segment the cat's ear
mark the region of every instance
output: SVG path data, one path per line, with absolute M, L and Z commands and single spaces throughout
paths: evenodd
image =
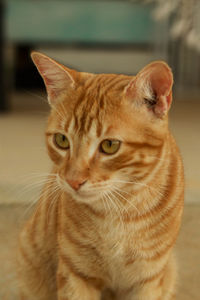
M 137 75 L 129 84 L 126 88 L 125 93 L 126 93 L 126 97 L 131 98 L 135 100 L 137 99 L 139 104 L 143 103 L 147 106 L 149 110 L 153 111 L 156 116 L 161 118 L 166 115 L 171 105 L 172 99 L 172 93 L 173 77 L 172 72 L 169 66 L 164 62 L 160 61 L 156 61 L 143 68 Z
M 31 57 L 33 61 L 44 81 L 46 87 L 48 98 L 48 100 L 51 106 L 55 105 L 62 93 L 65 92 L 74 87 L 75 83 L 71 73 L 74 71 L 68 69 L 47 56 L 38 52 L 31 52 Z

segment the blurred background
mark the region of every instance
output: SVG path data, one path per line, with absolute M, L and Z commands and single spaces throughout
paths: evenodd
M 173 103 L 170 113 L 170 126 L 180 148 L 184 160 L 186 180 L 185 209 L 182 229 L 177 244 L 177 252 L 180 268 L 180 279 L 177 299 L 199 299 L 200 257 L 200 238 L 199 234 L 200 222 L 200 69 L 200 0 L 93 0 L 0 0 L 0 220 L 0 261 L 4 261 L 0 273 L 0 299 L 17 299 L 16 292 L 17 288 L 14 282 L 13 263 L 13 255 L 16 243 L 16 238 L 21 225 L 31 209 L 31 205 L 37 198 L 41 185 L 40 176 L 50 171 L 51 164 L 46 153 L 44 141 L 44 131 L 49 110 L 43 83 L 30 58 L 30 51 L 36 50 L 48 55 L 69 67 L 82 71 L 98 73 L 122 73 L 135 75 L 140 69 L 153 60 L 164 60 L 171 66 L 174 76 L 174 92 Z

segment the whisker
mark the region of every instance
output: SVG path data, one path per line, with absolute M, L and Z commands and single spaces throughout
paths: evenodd
M 30 203 L 24 212 L 22 213 L 21 218 L 23 218 L 24 220 L 24 218 L 27 214 L 34 206 L 38 201 L 38 196 L 37 198 L 36 196 L 35 201 L 31 201 Z
M 110 181 L 114 183 L 119 183 L 132 184 L 140 186 L 145 187 L 150 190 L 151 190 L 155 193 L 160 196 L 163 196 L 161 192 L 155 188 L 145 183 L 136 181 L 137 180 L 133 181 L 119 180 L 115 180 L 117 181 Z
M 148 156 L 149 158 L 153 158 L 157 160 L 165 162 L 169 162 L 171 160 L 169 159 L 161 158 L 154 156 Z M 167 154 L 168 154 L 168 153 L 167 152 Z
M 48 177 L 53 177 L 51 178 L 55 177 L 55 174 L 34 172 L 35 173 L 31 173 L 20 176 L 19 180 L 18 181 L 15 185 L 16 187 L 14 188 L 18 187 L 19 184 L 24 184 L 28 182 L 30 182 L 32 183 L 31 179 L 32 180 L 33 180 L 41 178 L 45 178 L 46 179 Z M 12 189 L 11 190 L 12 192 Z
M 60 188 L 57 184 L 55 187 L 48 197 L 52 197 L 53 195 L 53 199 L 52 199 L 47 212 L 47 225 L 49 222 L 49 217 L 51 210 L 58 199 L 60 195 L 60 193 L 56 193 L 60 190 Z
M 110 192 L 107 191 L 105 192 L 104 193 L 104 194 L 106 198 L 107 204 L 108 204 L 110 208 L 110 214 L 113 220 L 114 220 L 114 215 L 112 207 L 111 208 L 110 204 L 113 204 L 113 202 L 108 193 Z M 108 202 L 107 200 L 108 197 Z
M 133 193 L 128 192 L 118 188 L 119 187 L 114 186 L 115 190 L 119 190 L 117 191 L 122 192 L 128 195 L 134 196 L 131 194 Z
M 31 96 L 35 96 L 34 97 L 39 99 L 43 101 L 48 104 L 48 100 L 45 98 L 47 97 L 45 97 L 40 94 L 37 94 L 35 91 L 34 93 L 28 90 L 24 89 L 23 89 L 26 94 Z
M 117 193 L 120 197 L 124 199 L 129 205 L 128 210 L 131 206 L 135 211 L 136 209 L 136 211 L 139 215 L 139 210 L 137 208 L 133 203 L 122 195 L 121 196 L 120 192 L 116 191 L 115 188 L 115 187 L 113 187 L 113 192 Z M 127 207 L 126 210 L 128 214 L 129 212 L 127 211 Z
M 125 200 L 126 203 L 127 201 L 127 199 L 121 195 L 118 191 L 117 192 L 113 186 L 112 188 L 112 192 L 116 194 L 115 197 L 116 201 L 117 199 L 118 201 L 122 207 L 122 210 L 125 210 L 128 214 L 128 212 L 127 208 L 123 205 L 122 204 L 120 200 L 117 196 L 121 197 L 124 201 Z
M 20 193 L 16 195 L 17 197 L 18 198 L 19 198 L 26 194 L 27 193 L 31 192 L 32 191 L 36 190 L 37 187 L 38 189 L 37 188 L 38 192 L 44 185 L 48 183 L 52 183 L 53 182 L 52 180 L 44 179 L 36 182 L 34 182 L 32 183 L 27 185 L 20 190 L 19 192 Z
M 109 199 L 113 205 L 118 216 L 120 220 L 122 226 L 123 228 L 124 223 L 122 217 L 122 212 L 120 207 L 118 206 L 120 205 L 116 203 L 112 198 L 113 195 L 115 197 L 112 192 L 113 191 L 109 191 L 108 193 L 107 191 L 107 195 Z
M 104 192 L 102 192 L 102 195 L 103 199 L 102 197 L 104 205 L 106 213 L 108 210 L 108 212 L 111 216 L 111 209 L 109 205 L 109 201 L 108 203 L 106 196 Z

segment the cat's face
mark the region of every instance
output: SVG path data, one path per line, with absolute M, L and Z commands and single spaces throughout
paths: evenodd
M 61 189 L 68 192 L 78 201 L 87 202 L 95 201 L 105 196 L 112 199 L 111 195 L 118 196 L 123 200 L 124 192 L 129 193 L 129 191 L 136 193 L 141 184 L 145 184 L 145 180 L 152 172 L 162 154 L 164 142 L 167 132 L 167 120 L 165 112 L 165 103 L 158 99 L 158 91 L 148 86 L 141 85 L 141 74 L 136 78 L 120 75 L 97 75 L 71 72 L 65 83 L 61 93 L 55 89 L 56 84 L 60 85 L 56 82 L 60 69 L 50 70 L 55 78 L 45 77 L 47 73 L 41 69 L 38 61 L 34 60 L 45 81 L 52 108 L 46 133 L 46 139 L 49 154 L 55 165 L 54 169 L 57 176 L 57 181 Z M 165 101 L 170 102 L 172 98 L 168 99 L 169 91 Z M 164 77 L 160 76 L 161 85 Z M 153 102 L 159 103 L 159 107 Z M 145 98 L 144 92 L 148 94 Z M 160 97 L 164 97 L 162 92 Z

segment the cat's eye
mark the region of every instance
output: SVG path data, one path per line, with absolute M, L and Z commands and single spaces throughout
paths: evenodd
M 111 140 L 107 139 L 103 141 L 102 142 L 100 145 L 100 151 L 106 154 L 114 154 L 119 150 L 121 142 L 117 140 Z
M 54 142 L 56 146 L 62 149 L 68 149 L 69 147 L 69 141 L 66 136 L 60 133 L 56 133 L 54 136 Z

